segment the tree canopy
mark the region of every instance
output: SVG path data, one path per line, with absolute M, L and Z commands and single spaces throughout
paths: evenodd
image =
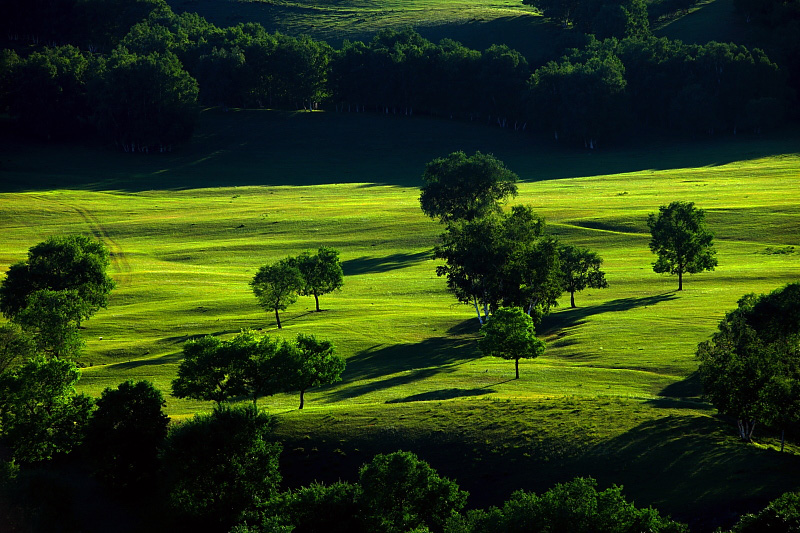
M 30 295 L 39 290 L 64 291 L 75 291 L 74 295 L 81 306 L 79 314 L 80 319 L 87 319 L 99 309 L 107 306 L 108 296 L 115 284 L 106 271 L 110 262 L 109 252 L 103 243 L 82 235 L 51 237 L 29 249 L 27 260 L 12 264 L 0 286 L 0 310 L 7 318 L 14 320 L 28 305 Z
M 315 297 L 316 311 L 320 312 L 319 296 L 338 290 L 343 286 L 343 273 L 339 257 L 339 252 L 329 247 L 322 247 L 313 255 L 306 251 L 296 258 L 296 263 L 302 277 L 303 283 L 299 291 L 299 295 Z
M 713 234 L 706 228 L 704 211 L 695 207 L 694 203 L 675 201 L 666 206 L 660 206 L 658 214 L 651 213 L 646 222 L 651 232 L 650 250 L 658 256 L 652 268 L 657 273 L 678 274 L 679 283 L 678 291 L 683 289 L 683 274 L 688 273 L 692 274 L 714 269 L 717 265 L 716 252 L 713 246 Z
M 508 308 L 502 307 L 497 310 L 481 328 L 480 332 L 482 337 L 477 344 L 484 355 L 499 357 L 515 361 L 515 378 L 519 380 L 519 359 L 524 358 L 534 358 L 544 353 L 546 344 L 535 336 L 535 330 L 532 318 L 519 307 Z
M 423 176 L 424 184 L 420 197 L 420 202 L 423 212 L 431 218 L 436 218 L 445 223 L 458 220 L 469 221 L 500 211 L 500 202 L 511 196 L 516 196 L 517 192 L 516 183 L 518 179 L 517 175 L 507 169 L 503 163 L 490 154 L 478 152 L 469 157 L 463 152 L 459 151 L 442 158 L 438 158 L 428 163 Z
M 576 307 L 574 298 L 575 292 L 579 292 L 587 288 L 607 288 L 608 284 L 605 278 L 605 273 L 599 269 L 603 261 L 598 254 L 585 248 L 580 248 L 570 245 L 562 245 L 559 250 L 561 269 L 565 290 L 570 293 L 570 301 L 572 309 Z
M 712 338 L 698 345 L 697 356 L 700 361 L 699 372 L 703 382 L 705 394 L 720 412 L 738 419 L 739 435 L 744 440 L 750 440 L 757 420 L 772 425 L 782 430 L 800 420 L 800 318 L 800 283 L 793 283 L 764 295 L 749 294 L 740 299 L 737 308 L 726 314 Z
M 251 281 L 250 285 L 261 307 L 267 310 L 274 311 L 278 329 L 282 329 L 279 313 L 297 300 L 298 293 L 304 286 L 304 280 L 301 272 L 297 265 L 297 261 L 293 258 L 286 258 L 273 264 L 260 267 Z
M 287 372 L 285 390 L 289 391 L 296 390 L 300 392 L 300 399 L 299 410 L 304 408 L 304 394 L 310 388 L 332 383 L 339 381 L 346 364 L 344 358 L 336 354 L 334 347 L 330 341 L 324 340 L 319 340 L 313 335 L 298 334 L 295 343 L 289 346 L 286 368 Z

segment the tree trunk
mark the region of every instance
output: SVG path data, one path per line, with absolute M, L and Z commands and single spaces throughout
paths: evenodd
M 316 310 L 317 312 L 321 311 L 320 309 L 318 296 L 317 293 L 314 293 L 315 300 L 316 306 Z
M 781 448 L 780 450 L 782 454 L 784 452 L 785 438 L 785 429 L 782 429 L 781 432 Z
M 515 359 L 515 369 L 516 375 L 515 379 L 519 379 L 519 358 Z
M 300 402 L 299 409 L 301 409 L 302 410 L 304 406 L 304 389 L 300 390 Z
M 474 298 L 473 302 L 477 315 L 480 324 L 483 325 L 484 322 L 479 308 L 478 303 L 476 298 Z
M 574 296 L 575 292 L 571 290 L 570 295 L 571 295 L 570 298 L 571 306 L 572 308 L 576 308 Z
M 682 276 L 683 272 L 679 270 L 678 274 L 679 278 L 679 286 L 678 290 L 681 291 L 682 289 Z
M 282 327 L 279 316 L 279 312 L 277 306 L 275 309 L 275 316 L 277 324 L 278 329 L 281 329 Z

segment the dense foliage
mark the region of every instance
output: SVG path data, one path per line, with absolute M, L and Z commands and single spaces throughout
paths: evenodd
M 542 65 L 530 65 L 524 56 L 504 45 L 493 45 L 483 51 L 469 49 L 449 38 L 433 44 L 412 30 L 382 30 L 369 42 L 344 42 L 339 50 L 307 36 L 295 37 L 269 32 L 251 22 L 221 29 L 195 14 L 174 14 L 162 0 L 135 0 L 46 2 L 26 11 L 19 2 L 9 2 L 5 24 L 12 39 L 37 40 L 51 34 L 46 43 L 69 43 L 58 46 L 35 45 L 29 54 L 4 50 L 0 58 L 0 108 L 14 117 L 20 129 L 45 138 L 66 137 L 93 128 L 125 151 L 164 151 L 192 136 L 199 105 L 312 109 L 328 104 L 338 111 L 366 111 L 410 115 L 421 113 L 482 121 L 517 130 L 537 129 L 548 136 L 596 147 L 598 143 L 644 131 L 702 133 L 757 131 L 776 126 L 786 118 L 795 98 L 780 68 L 763 51 L 732 44 L 689 45 L 650 35 L 646 5 L 640 0 L 530 0 L 548 16 L 587 34 L 582 48 L 569 49 Z M 790 75 L 790 82 L 797 84 L 797 13 L 741 1 L 739 8 L 777 29 L 768 49 Z

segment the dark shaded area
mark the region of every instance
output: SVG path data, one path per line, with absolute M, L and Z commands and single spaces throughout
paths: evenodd
M 401 118 L 367 113 L 295 113 L 257 110 L 224 112 L 212 109 L 202 113 L 193 141 L 165 154 L 126 154 L 107 149 L 99 142 L 22 142 L 7 128 L 0 127 L 0 140 L 5 148 L 0 153 L 0 192 L 20 192 L 60 188 L 133 192 L 157 189 L 179 189 L 242 185 L 312 185 L 332 183 L 372 183 L 403 186 L 421 186 L 420 174 L 428 161 L 455 150 L 492 152 L 525 181 L 534 181 L 655 170 L 723 165 L 730 162 L 796 152 L 800 132 L 795 129 L 757 138 L 744 137 L 676 141 L 659 138 L 641 139 L 622 147 L 600 151 L 579 150 L 545 140 L 536 141 L 533 136 L 479 124 L 426 117 Z M 314 139 L 314 157 L 308 157 L 308 139 Z M 359 139 L 358 154 L 353 153 L 352 139 Z
M 636 308 L 649 306 L 676 299 L 677 295 L 675 290 L 657 295 L 635 298 L 622 298 L 609 301 L 599 305 L 573 308 L 567 308 L 544 317 L 537 332 L 544 335 L 554 335 L 568 328 L 583 324 L 589 316 L 610 312 L 624 312 Z
M 409 370 L 407 374 L 370 382 L 359 385 L 346 387 L 340 387 L 326 395 L 325 400 L 326 403 L 333 403 L 358 397 L 369 393 L 404 385 L 430 378 L 438 374 L 452 372 L 452 368 L 432 368 Z M 326 389 L 320 389 L 321 392 Z
M 691 374 L 681 381 L 666 386 L 659 394 L 659 396 L 671 398 L 680 398 L 685 399 L 689 398 L 697 400 L 701 398 L 703 392 L 702 381 L 699 372 L 696 371 Z
M 363 256 L 358 258 L 347 260 L 341 263 L 343 271 L 345 276 L 375 273 L 382 273 L 407 267 L 412 265 L 432 258 L 432 251 L 425 251 L 414 253 L 398 253 L 380 257 Z
M 110 370 L 128 370 L 142 367 L 153 366 L 157 366 L 167 364 L 175 364 L 180 362 L 183 358 L 183 352 L 174 352 L 176 353 L 167 354 L 149 359 L 142 359 L 112 364 L 107 367 Z
M 446 400 L 463 397 L 478 396 L 485 394 L 496 392 L 496 390 L 483 387 L 485 388 L 464 389 L 456 388 L 444 389 L 417 394 L 405 397 L 386 401 L 385 403 L 402 403 L 422 401 L 442 400 Z

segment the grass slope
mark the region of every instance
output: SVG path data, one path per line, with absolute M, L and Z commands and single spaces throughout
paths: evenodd
M 623 482 L 638 504 L 653 504 L 702 526 L 707 514 L 724 515 L 796 487 L 796 456 L 733 442 L 730 428 L 699 400 L 693 352 L 743 293 L 767 291 L 800 277 L 800 189 L 796 186 L 800 162 L 796 133 L 780 139 L 733 139 L 669 145 L 656 142 L 622 150 L 579 152 L 533 141 L 530 137 L 488 127 L 422 118 L 326 113 L 205 113 L 197 142 L 175 154 L 148 156 L 113 153 L 94 146 L 23 144 L 11 138 L 0 158 L 0 230 L 0 269 L 22 259 L 30 246 L 55 233 L 90 233 L 105 241 L 113 253 L 112 274 L 118 284 L 108 307 L 86 323 L 87 348 L 81 390 L 94 394 L 125 379 L 149 379 L 166 392 L 178 366 L 184 341 L 199 334 L 230 336 L 247 326 L 285 337 L 308 332 L 333 341 L 349 363 L 341 383 L 309 392 L 305 411 L 297 412 L 297 396 L 285 394 L 261 402 L 280 417 L 279 432 L 287 443 L 284 470 L 294 482 L 354 475 L 356 466 L 376 451 L 411 447 L 473 491 L 473 506 L 500 501 L 519 486 L 538 490 L 578 474 L 595 474 L 605 485 Z M 481 357 L 475 346 L 477 323 L 470 308 L 457 304 L 436 276 L 430 254 L 441 228 L 419 212 L 417 187 L 425 161 L 459 148 L 493 152 L 525 180 L 514 203 L 531 203 L 563 241 L 593 248 L 604 258 L 610 288 L 577 294 L 578 309 L 560 308 L 539 328 L 549 347 L 542 358 L 521 364 L 521 380 L 513 380 L 513 362 Z M 323 245 L 340 249 L 346 276 L 342 292 L 322 297 L 323 313 L 313 313 L 313 298 L 302 298 L 283 315 L 286 327 L 278 332 L 270 315 L 257 307 L 247 283 L 259 265 Z M 652 273 L 645 216 L 672 200 L 696 201 L 717 236 L 718 270 L 689 277 L 679 294 L 676 279 Z M 177 418 L 211 408 L 211 404 L 168 398 L 168 411 Z

